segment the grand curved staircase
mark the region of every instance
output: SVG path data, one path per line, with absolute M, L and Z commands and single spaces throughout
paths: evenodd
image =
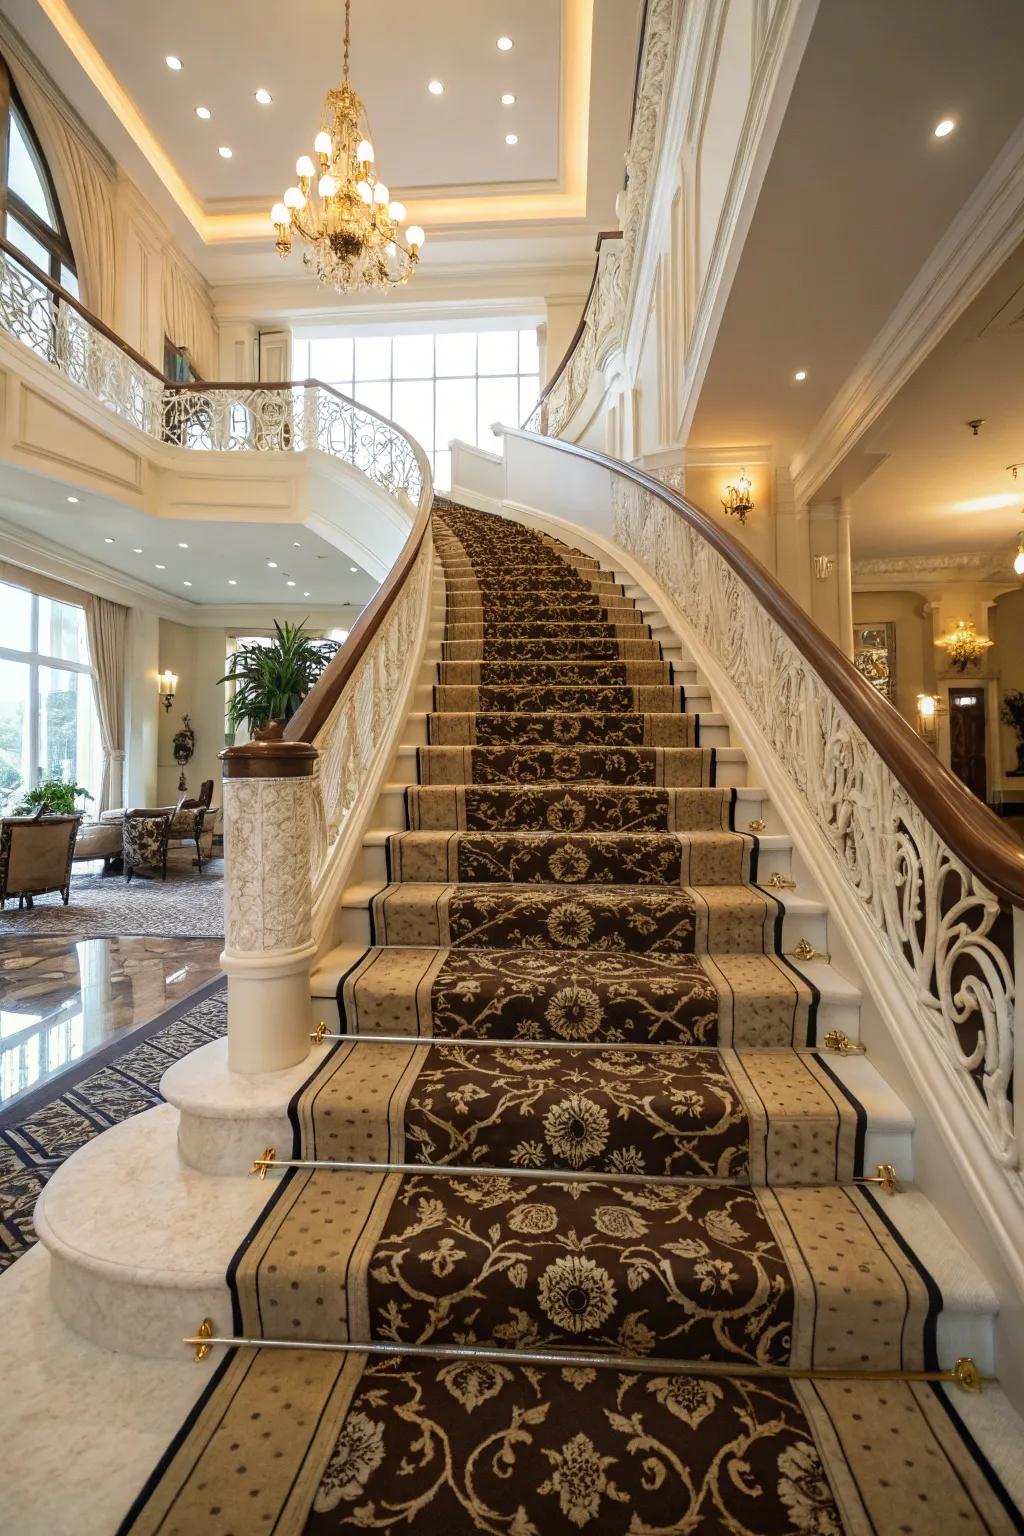
M 217 1045 L 181 1062 L 163 1081 L 172 1107 L 139 1117 L 86 1148 L 52 1180 L 39 1210 L 61 1316 L 102 1344 L 173 1357 L 183 1332 L 222 1358 L 125 1519 L 125 1533 L 403 1529 L 413 1533 L 702 1532 L 1013 1532 L 1021 1519 L 1005 1483 L 1019 1420 L 991 1382 L 996 1296 L 913 1178 L 913 1117 L 858 1046 L 859 992 L 829 960 L 830 912 L 809 896 L 768 786 L 757 785 L 698 671 L 651 602 L 588 554 L 507 519 L 437 503 L 432 538 L 443 568 L 422 682 L 338 915 L 337 939 L 313 972 L 314 1057 L 249 1084 L 225 1132 Z M 150 1214 L 112 1241 L 85 1195 L 115 1168 L 133 1167 L 127 1198 L 175 1231 L 202 1212 L 188 1246 L 156 1240 Z

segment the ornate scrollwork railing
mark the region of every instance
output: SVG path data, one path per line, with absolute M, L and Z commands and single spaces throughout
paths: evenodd
M 823 675 L 822 649 L 797 645 L 756 589 L 702 532 L 700 513 L 641 483 L 646 478 L 632 471 L 611 475 L 615 537 L 661 583 L 740 694 L 780 774 L 787 776 L 886 956 L 910 1014 L 920 1024 L 920 1039 L 942 1059 L 971 1118 L 1022 1201 L 1024 1184 L 1013 1102 L 1015 980 L 1013 954 L 1013 909 L 1024 907 L 1024 852 L 961 786 L 938 782 L 944 772 L 881 700 L 865 698 L 856 713 L 883 713 L 887 757 L 919 763 L 921 792 L 913 794 L 883 756 L 882 732 L 862 729 L 848 704 L 857 700 L 861 679 L 845 679 L 846 704 Z M 742 553 L 756 580 L 772 580 Z M 828 666 L 849 666 L 829 646 Z M 945 835 L 935 823 L 941 818 L 953 826 Z M 924 803 L 930 778 L 933 804 Z M 989 862 L 989 879 L 978 873 Z
M 423 465 L 408 436 L 389 421 L 316 380 L 298 384 L 172 384 L 10 246 L 0 240 L 0 327 L 90 394 L 93 399 L 122 420 L 169 445 L 210 452 L 318 450 L 353 466 L 392 496 L 418 505 L 425 484 Z

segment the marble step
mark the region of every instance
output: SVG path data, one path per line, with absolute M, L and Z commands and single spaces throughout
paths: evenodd
M 181 1339 L 209 1315 L 218 1334 L 234 1331 L 226 1271 L 260 1211 L 275 1193 L 278 1181 L 202 1173 L 184 1163 L 178 1148 L 178 1111 L 169 1103 L 129 1119 L 84 1146 L 56 1170 L 37 1206 L 37 1228 L 51 1261 L 50 1298 L 64 1324 L 96 1345 L 121 1353 L 175 1360 L 182 1357 Z M 923 1194 L 910 1188 L 884 1200 L 884 1214 L 935 1280 L 943 1304 L 937 1318 L 937 1352 L 943 1367 L 962 1354 L 971 1354 L 986 1375 L 994 1370 L 994 1326 L 998 1303 L 992 1288 Z M 320 1176 L 347 1180 L 353 1176 L 341 1172 Z
M 774 893 L 781 909 L 782 953 L 789 955 L 802 940 L 806 940 L 818 955 L 828 955 L 828 908 L 823 902 L 803 897 L 793 891 Z M 339 943 L 367 948 L 374 942 L 383 942 L 372 937 L 371 916 L 371 903 L 386 887 L 380 881 L 365 881 L 350 886 L 343 892 L 337 919 L 336 933 Z M 417 886 L 417 900 L 423 904 L 423 916 L 426 921 L 428 908 L 440 893 L 457 887 Z M 550 887 L 512 887 L 512 891 L 542 891 Z M 559 900 L 564 897 L 560 889 Z
M 405 850 L 407 854 L 414 852 L 416 840 L 435 839 L 445 834 L 402 831 L 393 832 L 377 826 L 364 836 L 362 869 L 364 881 L 379 880 L 385 884 L 394 865 L 395 850 L 391 844 L 391 838 L 401 837 L 409 840 Z M 787 880 L 792 877 L 792 840 L 784 835 L 759 835 L 758 840 L 757 883 L 764 885 L 774 873 Z M 503 840 L 511 838 L 547 839 L 560 848 L 572 845 L 572 834 L 516 833 L 498 833 Z M 453 830 L 448 836 L 460 839 L 472 846 L 474 838 L 488 838 L 494 834 L 469 832 L 457 833 Z M 687 833 L 663 835 L 686 841 Z M 401 877 L 407 881 L 420 878 L 407 871 Z M 421 878 L 439 879 L 440 875 L 435 874 Z M 617 834 L 605 834 L 605 838 L 614 838 Z M 651 887 L 638 885 L 637 889 L 647 889 Z
M 815 989 L 818 995 L 816 1039 L 821 1042 L 830 1031 L 840 1030 L 854 1043 L 860 1042 L 861 992 L 828 961 L 821 959 L 797 964 L 798 971 Z M 323 955 L 311 973 L 311 1030 L 315 1031 L 322 1023 L 332 1033 L 341 1032 L 342 1024 L 338 1004 L 338 989 L 341 982 L 366 953 L 366 945 L 340 944 Z M 829 1055 L 830 1064 L 837 1063 L 845 1069 L 846 1063 L 866 1060 L 863 1056 L 844 1058 Z M 404 1028 L 396 1025 L 394 1033 L 402 1033 Z
M 376 810 L 373 820 L 375 829 L 387 832 L 408 830 L 407 789 L 420 787 L 415 776 L 416 759 L 413 752 L 396 762 L 396 771 L 411 763 L 413 775 L 407 782 L 391 782 L 384 786 L 378 798 Z M 765 821 L 762 842 L 766 835 L 783 833 L 781 822 L 762 787 L 743 787 L 737 789 L 735 811 L 735 828 L 739 831 L 750 831 L 750 821 Z M 498 786 L 478 786 L 484 789 Z

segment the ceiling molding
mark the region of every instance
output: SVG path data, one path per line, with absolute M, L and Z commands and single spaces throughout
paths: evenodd
M 1009 560 L 1005 551 L 990 549 L 964 553 L 954 552 L 947 554 L 876 557 L 853 560 L 852 573 L 854 585 L 864 588 L 872 584 L 887 587 L 910 584 L 931 586 L 953 582 L 993 584 L 1009 590 L 1018 583 L 1010 572 Z
M 808 502 L 841 464 L 860 439 L 1024 237 L 1024 124 L 1020 125 L 947 230 L 791 464 L 798 504 Z
M 127 576 L 104 564 L 70 552 L 65 547 L 39 536 L 28 538 L 19 526 L 0 521 L 0 556 L 32 572 L 50 577 L 92 594 L 107 597 L 128 606 L 144 606 L 162 617 L 188 623 L 188 616 L 198 606 L 170 596 L 154 586 Z
M 469 196 L 408 194 L 405 198 L 410 222 L 418 222 L 431 229 L 492 223 L 578 219 L 586 216 L 589 145 L 590 91 L 595 0 L 562 0 L 561 185 L 550 190 L 484 192 Z M 235 205 L 232 211 L 213 211 L 196 196 L 172 158 L 74 14 L 68 0 L 36 0 L 48 20 L 204 244 L 212 246 L 230 242 L 271 240 L 274 234 L 267 206 L 262 212 Z M 267 205 L 276 195 L 269 191 Z
M 748 464 L 761 464 L 774 465 L 775 451 L 771 443 L 720 447 L 710 446 L 699 446 L 687 447 L 681 451 L 687 467 L 743 467 Z

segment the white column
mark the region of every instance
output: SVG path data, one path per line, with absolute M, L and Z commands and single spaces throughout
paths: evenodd
M 309 1053 L 310 969 L 315 950 L 312 934 L 312 884 L 311 859 L 314 834 L 313 771 L 317 753 L 310 745 L 283 741 L 279 723 L 265 728 L 256 741 L 224 751 L 225 891 L 225 948 L 220 961 L 228 977 L 228 1064 L 231 1071 L 249 1074 L 277 1071 L 299 1063 Z

